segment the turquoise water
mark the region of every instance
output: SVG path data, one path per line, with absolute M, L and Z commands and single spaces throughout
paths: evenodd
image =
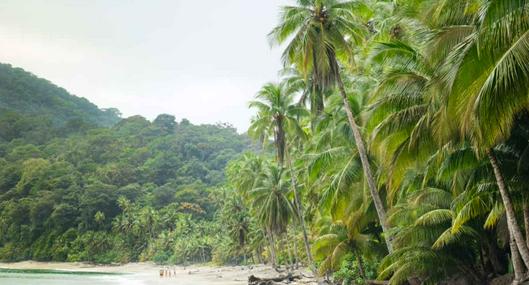
M 83 285 L 93 284 L 94 285 L 108 285 L 129 284 L 131 283 L 127 275 L 119 274 L 106 274 L 87 272 L 61 271 L 51 270 L 22 270 L 0 269 L 0 285 L 64 285 L 68 284 Z

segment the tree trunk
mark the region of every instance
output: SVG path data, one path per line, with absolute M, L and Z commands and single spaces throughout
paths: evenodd
M 360 254 L 358 253 L 356 253 L 356 255 L 358 266 L 360 276 L 362 277 L 365 282 L 367 279 L 366 273 L 365 272 L 365 268 L 363 262 L 363 260 Z
M 259 264 L 264 264 L 265 262 L 263 261 L 261 253 L 262 253 L 262 248 L 260 245 L 259 248 L 255 250 L 255 255 Z
M 298 269 L 298 263 L 300 259 L 299 260 L 298 251 L 297 242 L 295 236 L 293 238 L 293 243 L 294 257 L 295 265 L 295 269 Z
M 277 156 L 278 162 L 280 166 L 283 166 L 285 153 L 286 144 L 286 140 L 284 128 L 283 123 L 283 118 L 280 116 L 275 116 L 276 124 L 275 141 L 277 152 Z
M 304 219 L 304 214 L 302 205 L 299 196 L 297 189 L 297 182 L 293 170 L 291 158 L 287 146 L 285 149 L 287 162 L 289 169 L 291 173 L 290 178 L 291 176 L 291 182 L 294 194 L 295 202 L 295 207 L 298 217 L 300 226 L 302 230 L 305 249 L 308 261 L 308 265 L 314 273 L 316 269 L 314 265 L 313 258 L 311 252 L 308 236 Z
M 245 252 L 243 252 L 243 259 L 244 265 L 248 265 L 247 258 L 247 256 Z
M 514 207 L 502 174 L 496 157 L 492 149 L 486 151 L 493 169 L 498 187 L 502 200 L 505 210 L 507 219 L 507 223 L 510 231 L 514 239 L 519 252 L 526 268 L 529 268 L 529 251 L 519 226 L 516 219 Z
M 486 255 L 491 264 L 493 271 L 496 275 L 502 275 L 506 273 L 506 269 L 504 265 L 504 262 L 500 259 L 498 245 L 497 245 L 495 232 L 487 232 L 485 237 L 484 238 L 483 237 L 486 248 Z
M 512 283 L 514 285 L 520 284 L 523 278 L 524 274 L 523 270 L 523 266 L 517 246 L 513 236 L 511 232 L 509 235 L 509 242 L 511 254 L 511 259 L 513 267 L 514 275 L 514 279 Z
M 523 206 L 524 224 L 525 234 L 526 244 L 528 247 L 529 249 L 529 205 L 528 201 L 524 199 Z
M 393 253 L 392 238 L 390 235 L 386 217 L 386 212 L 376 185 L 374 179 L 369 162 L 365 145 L 361 133 L 352 113 L 352 112 L 341 76 L 341 74 L 338 74 L 337 79 L 338 86 L 343 100 L 344 106 L 348 119 L 352 131 L 363 168 L 364 174 L 366 178 L 371 196 L 373 201 L 384 236 L 387 248 L 389 253 Z
M 292 264 L 291 263 L 292 261 L 291 252 L 287 242 L 285 240 L 285 236 L 288 236 L 286 235 L 282 237 L 281 240 L 280 245 L 281 243 L 281 248 L 282 252 L 286 252 L 287 256 L 286 265 L 288 271 Z
M 276 269 L 277 267 L 277 263 L 275 247 L 275 243 L 274 236 L 271 230 L 267 230 L 268 232 L 267 236 L 269 241 L 270 251 L 270 261 L 273 268 Z

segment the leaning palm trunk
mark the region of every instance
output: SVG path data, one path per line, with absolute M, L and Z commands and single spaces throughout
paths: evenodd
M 379 194 L 373 176 L 369 162 L 365 145 L 358 126 L 352 113 L 343 82 L 341 78 L 341 75 L 338 71 L 337 78 L 338 87 L 343 100 L 344 106 L 350 126 L 351 127 L 361 161 L 363 169 L 368 185 L 369 189 L 379 220 L 384 236 L 387 248 L 389 253 L 393 253 L 392 240 L 390 235 L 386 217 L 386 211 Z
M 511 232 L 509 235 L 509 242 L 511 253 L 511 259 L 513 267 L 514 275 L 514 279 L 512 283 L 514 285 L 515 285 L 519 284 L 522 280 L 524 275 L 523 270 L 523 266 L 517 246 L 513 236 Z
M 529 247 L 529 206 L 528 202 L 524 200 L 523 205 L 523 220 L 525 231 L 525 244 L 526 242 L 528 249 Z
M 295 199 L 295 207 L 302 230 L 305 248 L 307 256 L 309 266 L 312 271 L 316 269 L 314 265 L 313 258 L 311 252 L 310 245 L 307 232 L 305 223 L 304 218 L 303 208 L 301 203 L 297 189 L 297 182 L 293 172 L 292 162 L 288 151 L 288 147 L 285 147 L 285 152 L 288 166 L 291 173 L 290 177 Z
M 515 212 L 510 195 L 508 191 L 502 174 L 499 167 L 498 162 L 493 150 L 489 149 L 487 152 L 491 165 L 493 169 L 498 187 L 506 213 L 507 221 L 511 234 L 512 234 L 519 252 L 526 268 L 529 268 L 529 251 L 524 239 L 521 231 L 515 216 Z

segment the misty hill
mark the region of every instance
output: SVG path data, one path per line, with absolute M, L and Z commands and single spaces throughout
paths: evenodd
M 20 68 L 16 68 L 8 64 L 0 64 L 0 113 L 12 112 L 25 115 L 31 115 L 38 116 L 40 120 L 49 120 L 53 126 L 64 126 L 68 121 L 75 120 L 80 120 L 86 123 L 98 126 L 110 126 L 116 123 L 120 120 L 119 113 L 116 109 L 111 109 L 101 110 L 95 105 L 84 98 L 77 97 L 69 93 L 64 89 L 55 85 L 49 81 L 38 77 Z

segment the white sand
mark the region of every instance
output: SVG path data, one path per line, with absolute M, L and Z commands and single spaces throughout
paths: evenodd
M 122 265 L 95 265 L 84 263 L 61 263 L 43 262 L 25 261 L 16 263 L 0 263 L 0 268 L 15 269 L 38 269 L 57 270 L 80 271 L 107 273 L 124 273 L 124 275 L 109 277 L 113 279 L 108 284 L 150 285 L 166 284 L 185 285 L 204 285 L 208 284 L 217 285 L 238 285 L 247 284 L 248 276 L 253 275 L 260 277 L 274 277 L 279 274 L 269 267 L 264 265 L 246 266 L 220 267 L 201 265 L 195 265 L 186 267 L 178 266 L 159 266 L 152 263 L 133 263 Z M 159 277 L 159 270 L 165 268 L 171 270 L 171 277 Z M 0 279 L 0 284 L 4 284 L 1 278 Z

